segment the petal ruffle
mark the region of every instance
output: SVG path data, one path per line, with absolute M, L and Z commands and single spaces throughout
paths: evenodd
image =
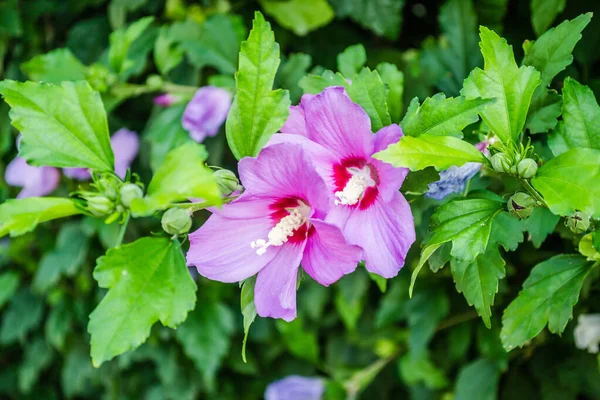
M 255 295 L 254 300 L 257 312 L 262 317 L 281 318 L 289 322 L 296 318 L 296 302 L 297 274 L 300 262 L 306 245 L 306 241 L 298 243 L 287 243 L 283 245 L 273 259 L 258 274 L 255 287 Z
M 302 261 L 302 267 L 312 278 L 322 285 L 328 286 L 341 278 L 341 277 L 354 271 L 361 259 L 362 255 L 362 249 L 357 246 L 349 244 L 338 227 L 320 220 L 310 219 L 315 229 L 312 235 L 308 238 L 306 247 Z
M 375 167 L 379 174 L 380 181 L 378 186 L 379 192 L 385 202 L 390 201 L 394 195 L 400 188 L 407 175 L 409 170 L 405 168 L 394 168 L 391 164 L 372 158 L 371 162 Z M 397 143 L 403 135 L 401 128 L 397 124 L 393 124 L 380 129 L 375 135 L 374 153 L 385 150 L 391 144 Z

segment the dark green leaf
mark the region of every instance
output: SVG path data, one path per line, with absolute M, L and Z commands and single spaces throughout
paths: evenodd
M 335 306 L 343 321 L 348 330 L 354 330 L 357 326 L 358 321 L 363 311 L 366 300 L 366 296 L 370 281 L 366 273 L 357 270 L 355 273 L 344 276 L 335 286 L 336 290 L 334 301 Z
M 244 337 L 242 345 L 242 357 L 244 362 L 246 362 L 246 356 L 245 351 L 250 328 L 256 317 L 257 313 L 254 301 L 254 290 L 256 281 L 256 277 L 254 276 L 245 280 L 241 289 L 240 302 L 240 306 L 243 317 Z
M 409 172 L 407 176 L 402 185 L 401 189 L 403 193 L 414 195 L 421 195 L 427 193 L 429 189 L 429 184 L 438 181 L 440 178 L 439 173 L 432 167 L 428 167 L 424 169 L 419 171 Z
M 302 53 L 295 53 L 290 55 L 288 59 L 282 64 L 277 73 L 275 82 L 281 85 L 282 88 L 289 90 L 292 103 L 297 103 L 302 94 L 302 90 L 299 85 L 300 80 L 305 77 L 308 69 L 311 65 L 312 59 L 310 55 Z
M 186 106 L 184 103 L 179 105 L 174 105 L 170 107 L 157 109 L 149 121 L 144 131 L 144 139 L 150 143 L 150 166 L 154 172 L 158 169 L 170 151 L 192 140 L 189 134 L 182 126 L 181 119 Z
M 317 364 L 319 360 L 319 346 L 316 333 L 307 329 L 305 329 L 302 318 L 297 318 L 290 322 L 286 322 L 282 320 L 278 320 L 276 324 L 278 329 L 281 334 L 284 343 L 290 352 L 297 357 L 307 360 L 314 364 Z
M 498 386 L 500 375 L 500 370 L 495 362 L 487 359 L 478 359 L 462 368 L 459 373 L 456 384 L 455 400 L 469 400 L 473 399 L 484 400 L 493 400 L 497 399 Z
M 538 36 L 545 32 L 552 24 L 557 16 L 563 11 L 566 5 L 566 0 L 531 0 L 531 10 L 532 14 L 531 19 L 532 24 L 535 31 Z
M 154 17 L 148 16 L 141 19 L 131 24 L 126 28 L 122 28 L 117 30 L 110 35 L 110 46 L 108 54 L 108 59 L 111 69 L 117 73 L 122 75 L 130 68 L 134 62 L 130 54 L 130 48 L 135 41 L 142 36 L 142 35 L 154 21 Z
M 48 367 L 52 360 L 53 354 L 51 347 L 40 337 L 35 339 L 25 347 L 25 358 L 19 369 L 18 383 L 20 391 L 23 393 L 29 393 L 38 380 L 42 371 Z
M 19 274 L 15 272 L 11 271 L 7 271 L 0 274 L 0 310 L 6 302 L 11 298 L 17 290 L 19 286 L 20 281 Z
M 589 87 L 582 85 L 572 78 L 566 78 L 564 82 L 562 112 L 563 119 L 562 124 L 558 132 L 563 138 L 568 148 L 590 148 L 600 150 L 600 107 L 597 102 L 594 93 Z
M 13 296 L 6 310 L 3 314 L 2 325 L 0 329 L 0 343 L 5 344 L 9 344 L 17 341 L 24 342 L 28 333 L 40 324 L 43 312 L 43 303 L 41 299 L 37 298 L 27 289 L 23 288 Z
M 553 232 L 560 218 L 559 216 L 554 214 L 548 209 L 544 207 L 536 207 L 530 217 L 525 222 L 525 227 L 529 234 L 529 239 L 533 244 L 535 248 L 539 248 L 545 240 L 547 236 Z
M 524 241 L 523 232 L 526 228 L 526 222 L 518 219 L 514 216 L 507 212 L 502 212 L 495 217 L 492 226 L 492 230 L 490 238 L 490 243 L 496 243 L 502 245 L 506 251 L 515 251 L 519 245 Z
M 330 0 L 334 7 L 337 17 L 348 17 L 379 35 L 381 35 L 393 40 L 398 38 L 400 31 L 402 19 L 402 9 L 404 5 L 404 0 Z

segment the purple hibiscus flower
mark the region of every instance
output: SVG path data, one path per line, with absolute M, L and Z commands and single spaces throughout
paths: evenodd
M 5 180 L 9 185 L 23 188 L 17 196 L 17 198 L 24 198 L 29 197 L 44 196 L 52 192 L 58 186 L 60 179 L 60 174 L 57 168 L 44 166 L 40 167 L 31 166 L 22 158 L 18 156 L 10 162 L 5 171 Z
M 238 282 L 257 274 L 254 300 L 257 312 L 262 317 L 282 318 L 288 322 L 296 318 L 296 298 L 297 274 L 300 262 L 305 271 L 320 284 L 327 286 L 355 269 L 361 258 L 361 248 L 347 243 L 340 229 L 334 225 L 324 221 L 329 205 L 325 184 L 310 163 L 301 147 L 295 144 L 280 144 L 264 149 L 257 158 L 246 157 L 239 162 L 239 170 L 241 181 L 246 190 L 240 198 L 214 212 L 203 226 L 190 235 L 190 248 L 187 254 L 187 264 L 196 266 L 200 274 L 210 279 L 225 282 Z
M 440 179 L 437 181 L 429 184 L 429 189 L 425 196 L 433 199 L 440 200 L 453 193 L 459 193 L 463 191 L 467 181 L 476 175 L 482 167 L 482 163 L 468 162 L 461 166 L 453 166 L 439 173 Z M 488 142 L 479 142 L 476 146 L 480 151 L 487 153 Z
M 265 400 L 322 400 L 325 389 L 325 386 L 323 380 L 319 378 L 304 377 L 302 376 L 292 375 L 269 384 L 265 392 Z
M 126 128 L 122 128 L 115 132 L 111 138 L 111 146 L 113 150 L 115 159 L 115 172 L 121 179 L 125 178 L 127 170 L 137 155 L 139 148 L 139 139 L 137 133 Z M 87 168 L 64 168 L 63 173 L 68 177 L 79 180 L 87 180 L 92 178 Z
M 186 107 L 182 117 L 182 126 L 189 132 L 192 139 L 200 143 L 208 136 L 215 136 L 226 119 L 232 102 L 232 96 L 229 91 L 221 88 L 210 86 L 206 86 L 199 89 Z
M 408 201 L 398 192 L 409 170 L 402 168 L 396 168 L 371 156 L 398 141 L 403 134 L 399 126 L 395 124 L 383 128 L 373 135 L 369 117 L 361 107 L 350 100 L 343 87 L 329 87 L 316 96 L 304 95 L 300 105 L 291 107 L 290 116 L 281 130 L 281 134 L 274 135 L 269 144 L 292 142 L 299 143 L 308 152 L 325 182 L 332 206 L 325 220 L 340 227 L 350 243 L 358 245 L 365 251 L 363 256 L 367 270 L 387 278 L 395 277 L 403 265 L 407 253 L 415 238 L 414 222 Z

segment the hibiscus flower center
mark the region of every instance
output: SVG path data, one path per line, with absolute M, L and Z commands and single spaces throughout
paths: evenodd
M 278 221 L 274 227 L 269 231 L 267 240 L 261 239 L 251 242 L 251 247 L 257 249 L 255 254 L 260 255 L 265 254 L 268 248 L 272 246 L 281 246 L 286 243 L 291 239 L 296 239 L 296 236 L 300 235 L 299 239 L 305 239 L 309 231 L 309 217 L 311 208 L 306 202 L 296 199 L 285 199 L 272 205 L 271 208 L 275 211 L 271 216 Z
M 375 198 L 377 193 L 378 175 L 374 166 L 361 159 L 350 158 L 342 161 L 341 163 L 334 166 L 334 179 L 337 191 L 333 192 L 336 198 L 334 202 L 337 205 L 344 205 L 353 206 L 359 204 L 360 208 L 368 207 Z

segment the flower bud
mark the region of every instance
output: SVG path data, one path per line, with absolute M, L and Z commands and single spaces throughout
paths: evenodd
M 227 197 L 236 191 L 240 191 L 244 188 L 240 185 L 239 181 L 233 172 L 225 169 L 221 169 L 214 172 L 214 176 L 216 180 L 220 190 L 223 197 Z
M 130 208 L 131 202 L 135 199 L 143 197 L 143 190 L 137 184 L 127 183 L 122 186 L 120 190 L 120 195 L 121 203 L 125 208 Z
M 155 75 L 150 75 L 146 80 L 146 85 L 153 89 L 157 89 L 156 90 L 160 89 L 163 84 L 163 80 L 159 75 L 153 74 Z
M 525 158 L 518 163 L 517 168 L 517 172 L 519 177 L 527 179 L 534 177 L 536 175 L 538 167 L 536 161 L 530 158 Z
M 518 192 L 511 197 L 508 202 L 508 209 L 510 213 L 520 219 L 525 219 L 529 217 L 532 213 L 536 205 L 535 200 L 529 195 L 525 193 Z
M 576 234 L 580 234 L 585 232 L 589 229 L 590 225 L 590 220 L 589 216 L 585 213 L 580 211 L 576 211 L 572 216 L 567 218 L 566 225 L 572 232 Z
M 122 184 L 120 180 L 113 176 L 108 174 L 103 176 L 98 180 L 97 184 L 97 188 L 104 193 L 106 197 L 112 200 L 115 200 Z
M 492 155 L 491 162 L 493 167 L 495 171 L 500 172 L 508 173 L 512 164 L 512 162 L 510 158 L 507 154 L 503 153 L 496 153 L 493 157 Z
M 97 196 L 84 197 L 87 202 L 87 210 L 93 215 L 97 217 L 103 217 L 108 215 L 112 213 L 115 208 L 115 204 L 109 199 L 101 195 L 95 195 Z
M 191 227 L 192 223 L 192 219 L 187 209 L 179 208 L 175 207 L 168 210 L 164 213 L 161 220 L 161 224 L 164 231 L 171 235 L 177 235 L 187 233 Z

